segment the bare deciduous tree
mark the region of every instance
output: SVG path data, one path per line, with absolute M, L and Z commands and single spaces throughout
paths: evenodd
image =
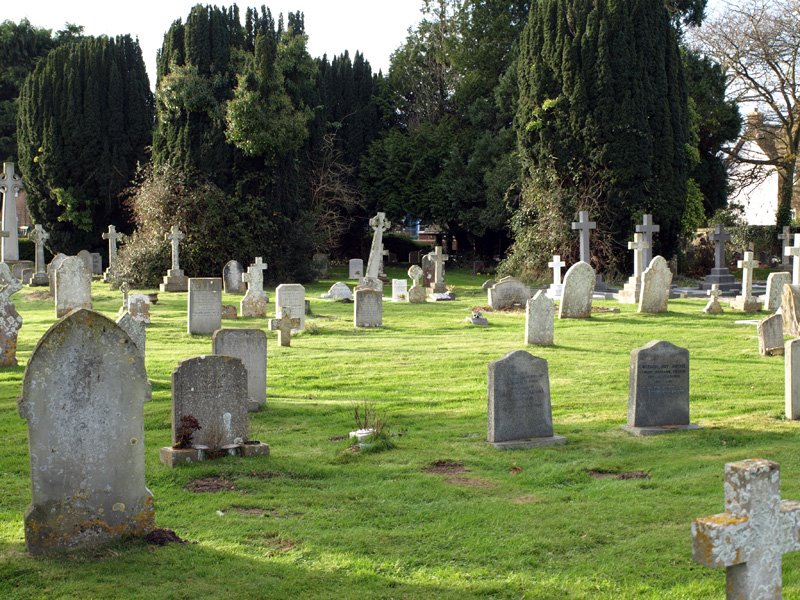
M 777 225 L 789 224 L 795 185 L 797 157 L 800 146 L 800 112 L 798 80 L 800 73 L 800 0 L 746 0 L 735 4 L 728 1 L 722 14 L 704 22 L 703 27 L 693 32 L 699 51 L 714 59 L 725 68 L 730 79 L 728 94 L 736 103 L 754 108 L 754 112 L 748 116 L 745 130 L 737 145 L 724 150 L 729 156 L 729 163 L 752 166 L 745 179 L 757 180 L 765 167 L 774 167 L 779 178 Z M 763 154 L 748 149 L 753 141 Z M 800 205 L 794 207 L 800 213 Z

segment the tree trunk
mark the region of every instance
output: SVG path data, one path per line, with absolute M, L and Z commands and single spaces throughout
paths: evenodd
M 777 168 L 778 178 L 778 205 L 776 221 L 777 228 L 780 230 L 782 227 L 791 225 L 792 219 L 792 200 L 794 193 L 794 180 L 795 162 L 792 160 Z

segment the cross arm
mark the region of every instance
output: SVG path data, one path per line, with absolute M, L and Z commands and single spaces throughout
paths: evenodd
M 693 546 L 692 551 L 693 559 L 700 564 L 710 567 L 726 567 L 747 562 L 750 534 L 749 517 L 745 515 L 737 516 L 727 512 L 707 517 L 697 518 L 692 521 L 692 528 Z

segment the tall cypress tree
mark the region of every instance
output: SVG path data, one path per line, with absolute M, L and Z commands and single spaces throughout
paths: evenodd
M 599 224 L 593 249 L 599 266 L 611 269 L 627 264 L 626 243 L 642 213 L 652 213 L 661 227 L 654 252 L 670 257 L 675 252 L 687 191 L 688 164 L 685 145 L 689 140 L 687 97 L 675 31 L 664 4 L 650 0 L 542 0 L 533 4 L 522 40 L 518 68 L 519 100 L 515 124 L 525 173 L 523 198 L 513 221 L 516 244 L 508 265 L 519 267 L 533 259 L 539 267 L 551 252 L 575 258 L 577 246 L 568 224 L 577 209 L 589 209 Z

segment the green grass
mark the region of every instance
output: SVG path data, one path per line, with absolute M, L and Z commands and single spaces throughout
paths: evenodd
M 148 333 L 146 362 L 154 396 L 145 406 L 147 482 L 155 497 L 157 526 L 172 529 L 191 544 L 154 547 L 135 540 L 94 552 L 54 558 L 32 558 L 25 553 L 22 518 L 30 497 L 26 425 L 15 409 L 23 372 L 36 341 L 54 321 L 53 303 L 23 290 L 13 298 L 25 320 L 18 344 L 19 367 L 0 371 L 0 594 L 1 598 L 615 598 L 724 598 L 724 571 L 700 567 L 691 560 L 690 519 L 723 511 L 723 463 L 751 457 L 769 458 L 783 464 L 783 498 L 800 499 L 800 465 L 797 461 L 799 424 L 783 419 L 783 359 L 758 356 L 755 328 L 732 324 L 742 314 L 702 315 L 703 300 L 672 300 L 667 315 L 637 315 L 632 307 L 611 301 L 594 304 L 621 307 L 620 314 L 600 313 L 585 321 L 556 321 L 556 347 L 526 349 L 548 360 L 555 432 L 568 438 L 566 447 L 502 452 L 486 445 L 486 364 L 523 345 L 523 313 L 487 313 L 489 328 L 476 328 L 462 322 L 472 307 L 487 305 L 481 278 L 451 270 L 447 276 L 459 296 L 456 302 L 419 305 L 385 303 L 383 329 L 354 330 L 351 305 L 315 299 L 345 272 L 338 268 L 328 280 L 306 287 L 312 303 L 311 331 L 293 338 L 291 348 L 279 348 L 274 332 L 268 332 L 268 406 L 250 417 L 250 437 L 271 444 L 270 458 L 225 459 L 170 470 L 158 462 L 158 448 L 170 443 L 170 375 L 179 360 L 210 352 L 210 338 L 186 335 L 186 294 L 160 294 Z M 691 419 L 704 429 L 650 438 L 631 438 L 620 429 L 626 418 L 630 350 L 654 339 L 666 339 L 691 351 Z M 347 454 L 345 441 L 329 441 L 353 429 L 352 406 L 365 400 L 374 404 L 394 435 L 395 448 L 381 453 Z M 800 598 L 800 553 L 784 557 L 784 598 Z M 214 475 L 233 481 L 234 491 L 198 494 L 183 489 L 191 480 Z M 121 295 L 95 283 L 95 308 L 108 316 L 115 315 Z M 647 471 L 648 480 L 592 479 L 588 470 Z M 452 477 L 422 470 L 436 460 L 462 461 L 467 471 Z M 266 327 L 266 319 L 223 321 L 225 327 Z M 389 277 L 404 277 L 404 269 L 389 269 Z M 238 303 L 240 297 L 225 296 L 225 303 Z

